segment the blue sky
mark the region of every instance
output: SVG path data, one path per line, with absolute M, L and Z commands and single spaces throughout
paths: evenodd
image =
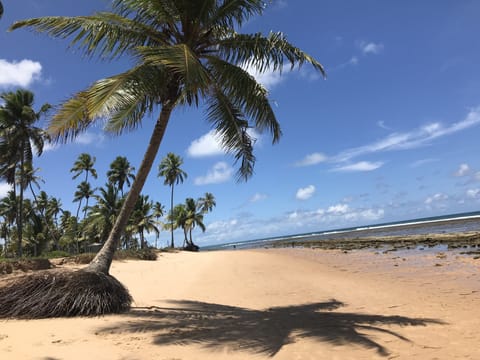
M 404 1 L 304 0 L 278 0 L 268 7 L 264 16 L 253 19 L 240 30 L 246 32 L 284 31 L 290 41 L 319 60 L 326 68 L 328 76 L 325 81 L 308 66 L 280 75 L 269 72 L 256 76 L 268 89 L 284 134 L 279 144 L 272 146 L 269 137 L 257 135 L 255 176 L 246 183 L 235 183 L 233 158 L 221 152 L 204 118 L 203 109 L 177 109 L 174 113 L 153 170 L 143 190 L 153 199 L 168 205 L 170 191 L 156 175 L 158 163 L 168 151 L 182 155 L 188 178 L 176 191 L 176 203 L 211 192 L 216 196 L 217 208 L 205 217 L 207 232 L 194 235 L 200 245 L 220 243 L 476 210 L 480 208 L 480 160 L 478 156 L 480 128 L 480 48 L 478 38 L 480 31 L 480 2 L 473 0 Z M 7 33 L 6 29 L 14 20 L 49 15 L 85 15 L 106 9 L 109 1 L 95 0 L 74 1 L 58 0 L 4 0 L 5 13 L 0 23 L 0 91 L 12 90 L 20 86 L 35 92 L 37 107 L 46 102 L 57 104 L 98 79 L 120 72 L 129 67 L 130 59 L 109 63 L 83 57 L 74 49 L 67 49 L 68 42 L 21 30 Z M 141 129 L 121 137 L 112 137 L 102 132 L 100 127 L 91 128 L 72 143 L 48 149 L 34 162 L 45 182 L 41 188 L 62 200 L 63 208 L 74 211 L 77 205 L 71 203 L 77 182 L 71 180 L 70 168 L 80 152 L 88 152 L 97 158 L 96 167 L 101 177 L 92 185 L 99 187 L 105 183 L 105 174 L 111 161 L 118 155 L 127 156 L 133 166 L 138 167 L 152 128 L 152 119 L 146 118 Z M 163 232 L 160 240 L 166 244 L 168 234 Z M 0 183 L 0 191 L 4 193 L 8 186 Z

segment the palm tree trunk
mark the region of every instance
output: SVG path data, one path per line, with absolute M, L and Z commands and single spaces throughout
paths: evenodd
M 171 247 L 173 250 L 174 246 L 174 237 L 173 233 L 174 229 L 173 209 L 174 188 L 174 183 L 172 183 L 171 187 L 171 215 L 172 217 L 171 222 L 170 226 L 171 225 Z
M 17 223 L 17 231 L 18 237 L 17 241 L 18 245 L 18 257 L 22 257 L 23 254 L 22 249 L 23 227 L 23 189 L 24 167 L 24 150 L 22 146 L 22 153 L 20 163 L 20 191 L 18 208 Z
M 133 210 L 158 152 L 162 140 L 166 130 L 171 113 L 176 104 L 177 96 L 175 98 L 165 103 L 163 106 L 154 128 L 145 154 L 134 181 L 129 191 L 118 216 L 107 240 L 102 248 L 88 266 L 85 270 L 99 272 L 108 274 L 117 244 L 121 237 L 130 216 Z

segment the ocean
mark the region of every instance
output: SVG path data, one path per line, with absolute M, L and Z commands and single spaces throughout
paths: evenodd
M 238 242 L 234 242 L 216 245 L 202 247 L 202 250 L 211 250 L 255 248 L 267 246 L 278 241 L 286 241 L 293 242 L 334 239 L 350 239 L 364 237 L 407 236 L 405 235 L 439 234 L 458 233 L 465 232 L 480 231 L 480 211 L 447 215 L 433 217 L 413 219 L 404 221 L 374 224 L 366 226 L 344 228 L 322 231 L 258 239 Z

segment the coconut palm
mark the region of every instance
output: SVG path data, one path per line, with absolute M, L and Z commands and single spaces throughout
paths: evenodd
M 198 203 L 192 198 L 187 198 L 185 203 L 186 215 L 186 220 L 185 225 L 188 229 L 189 237 L 186 249 L 196 251 L 198 250 L 198 246 L 193 243 L 192 234 L 193 229 L 197 226 L 205 233 L 206 228 L 203 222 L 204 212 L 200 211 L 197 211 L 199 207 Z
M 160 218 L 164 216 L 165 212 L 165 207 L 158 201 L 154 203 L 153 208 L 153 212 L 156 219 L 157 225 L 161 225 Z M 157 248 L 160 232 L 159 230 L 156 234 L 155 244 L 155 248 Z
M 78 157 L 73 166 L 70 170 L 70 172 L 74 173 L 72 179 L 75 179 L 84 173 L 85 177 L 84 181 L 88 183 L 88 178 L 91 173 L 93 178 L 97 179 L 98 175 L 94 167 L 96 160 L 96 158 L 87 153 L 81 153 Z
M 44 104 L 38 112 L 33 109 L 34 101 L 34 94 L 27 90 L 18 90 L 15 92 L 4 92 L 0 96 L 4 103 L 0 108 L 0 177 L 4 178 L 15 187 L 17 183 L 15 180 L 15 172 L 18 168 L 20 181 L 19 192 L 19 199 L 17 217 L 17 227 L 18 255 L 22 257 L 23 219 L 23 203 L 25 164 L 32 163 L 33 157 L 33 148 L 35 148 L 37 156 L 41 155 L 43 150 L 44 142 L 47 138 L 46 133 L 40 128 L 35 126 L 35 123 L 52 107 L 48 104 Z
M 259 133 L 270 132 L 274 143 L 281 137 L 280 127 L 269 102 L 267 90 L 254 79 L 242 66 L 248 66 L 263 72 L 267 70 L 281 71 L 285 63 L 294 66 L 309 62 L 317 70 L 323 73 L 323 67 L 316 60 L 288 42 L 282 33 L 259 34 L 241 34 L 236 31 L 253 16 L 262 14 L 265 8 L 263 0 L 113 0 L 111 12 L 97 13 L 91 16 L 71 17 L 44 17 L 16 22 L 10 29 L 27 27 L 60 38 L 71 38 L 71 47 L 78 47 L 88 55 L 112 60 L 124 55 L 130 55 L 135 63 L 128 71 L 98 81 L 61 105 L 49 125 L 49 131 L 57 141 L 66 141 L 76 136 L 98 120 L 106 120 L 105 129 L 120 135 L 125 130 L 136 130 L 145 115 L 159 111 L 143 160 L 107 242 L 85 270 L 68 278 L 73 280 L 86 277 L 112 280 L 108 274 L 115 250 L 156 156 L 173 110 L 180 106 L 197 106 L 206 102 L 207 119 L 217 131 L 225 151 L 232 153 L 239 164 L 238 179 L 247 179 L 252 175 L 255 158 L 253 154 L 253 141 L 247 129 L 253 126 Z M 115 287 L 119 292 L 115 298 L 108 291 L 108 302 L 102 299 L 101 311 L 113 312 L 124 308 L 127 293 Z M 81 313 L 91 313 L 92 306 L 85 306 L 85 302 L 92 303 L 87 296 L 77 292 L 75 302 L 85 310 Z M 64 308 L 53 305 L 49 309 L 48 315 L 65 314 Z M 67 312 L 80 311 L 69 308 Z M 15 309 L 5 313 L 10 315 Z
M 88 202 L 89 200 L 94 194 L 95 189 L 92 189 L 91 184 L 85 181 L 83 181 L 77 186 L 77 190 L 74 194 L 74 197 L 73 202 L 79 202 L 79 205 L 77 209 L 76 216 L 78 219 L 81 206 L 81 202 L 82 204 L 83 199 L 86 199 L 86 205 L 84 208 L 84 219 L 86 216 L 86 212 L 88 208 Z
M 183 159 L 179 156 L 173 153 L 168 153 L 162 160 L 159 166 L 159 170 L 158 177 L 164 177 L 164 184 L 171 186 L 171 205 L 170 209 L 173 210 L 174 188 L 175 184 L 183 183 L 186 177 L 187 177 L 187 173 L 180 168 L 183 163 Z M 170 226 L 171 232 L 171 247 L 174 248 L 174 244 L 173 225 Z
M 211 212 L 216 205 L 215 197 L 212 193 L 206 192 L 204 196 L 205 197 L 200 197 L 197 201 L 197 205 L 199 210 L 203 213 L 205 214 L 206 213 Z
M 150 201 L 148 195 L 141 195 L 138 199 L 134 210 L 132 213 L 130 220 L 130 228 L 135 232 L 139 234 L 140 240 L 140 245 L 141 249 L 145 249 L 146 245 L 144 232 L 150 233 L 150 232 L 154 231 L 157 235 L 159 232 L 158 228 L 154 219 L 156 214 L 152 211 L 153 209 L 153 205 Z
M 117 189 L 119 189 L 122 197 L 124 196 L 123 189 L 125 184 L 130 187 L 131 183 L 135 178 L 134 174 L 135 168 L 130 165 L 130 163 L 126 157 L 118 156 L 110 165 L 110 169 L 107 173 L 108 180 L 117 186 Z

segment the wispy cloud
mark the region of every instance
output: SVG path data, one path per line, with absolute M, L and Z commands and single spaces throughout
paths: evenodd
M 209 170 L 205 176 L 200 176 L 194 179 L 194 184 L 199 185 L 216 184 L 225 182 L 229 181 L 232 177 L 234 171 L 232 167 L 225 162 L 219 162 L 214 165 L 212 169 Z
M 17 61 L 10 62 L 4 59 L 0 59 L 0 88 L 5 88 L 18 86 L 23 87 L 29 87 L 33 81 L 39 80 L 41 75 L 42 65 L 38 62 L 26 59 L 16 62 Z
M 480 123 L 480 107 L 471 109 L 463 120 L 446 126 L 438 122 L 429 124 L 413 130 L 409 132 L 399 133 L 393 133 L 378 141 L 362 146 L 348 149 L 340 153 L 332 159 L 337 162 L 348 161 L 354 158 L 365 155 L 374 153 L 397 150 L 406 150 L 428 145 L 434 140 L 443 137 L 447 136 L 477 125 Z
M 429 205 L 447 200 L 449 198 L 448 195 L 441 193 L 437 193 L 427 198 L 424 202 L 427 205 Z
M 359 47 L 364 55 L 373 54 L 378 54 L 382 52 L 385 46 L 381 43 L 368 42 L 364 41 L 360 41 L 359 43 Z
M 414 162 L 410 164 L 410 167 L 415 168 L 420 167 L 426 164 L 439 161 L 439 159 L 432 158 L 428 158 L 426 159 L 421 159 Z
M 298 189 L 296 193 L 296 199 L 301 200 L 306 200 L 312 197 L 314 194 L 316 190 L 315 186 L 313 185 L 309 185 L 309 186 L 302 188 Z
M 331 169 L 331 171 L 338 172 L 366 172 L 375 170 L 383 166 L 383 162 L 375 162 L 362 161 L 355 163 L 342 166 L 334 167 L 336 168 Z
M 326 161 L 327 160 L 327 156 L 322 153 L 315 152 L 317 153 L 307 154 L 303 159 L 295 163 L 295 166 L 302 167 L 315 165 Z
M 255 203 L 267 199 L 267 195 L 265 194 L 260 193 L 256 193 L 250 198 L 249 202 L 251 203 Z

